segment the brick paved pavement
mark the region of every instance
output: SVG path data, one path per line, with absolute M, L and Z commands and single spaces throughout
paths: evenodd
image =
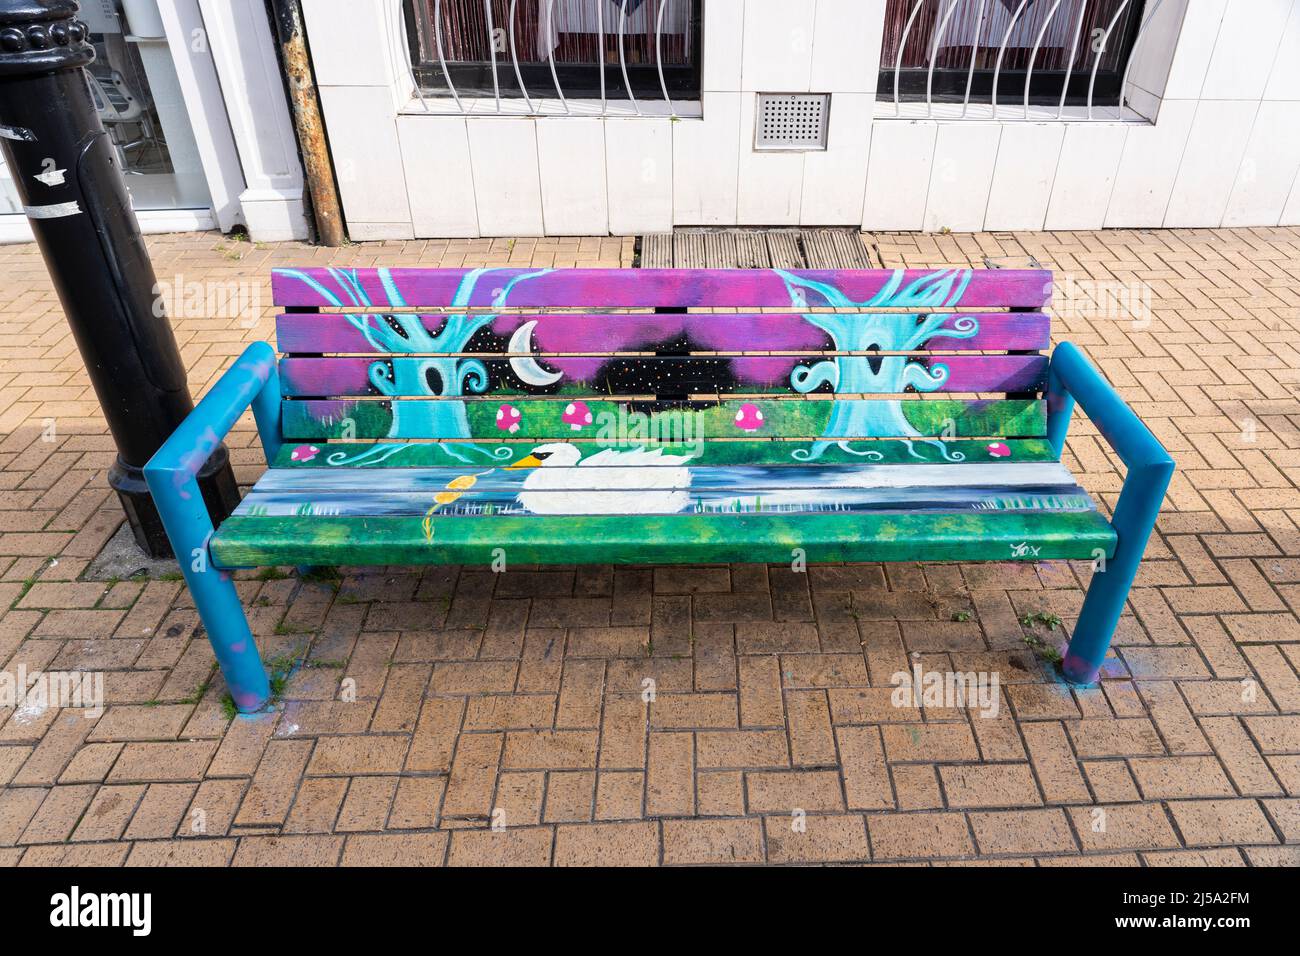
M 104 482 L 112 447 L 34 246 L 0 247 L 0 670 L 102 670 L 108 709 L 95 721 L 73 710 L 0 707 L 0 864 L 553 863 L 955 862 L 1294 865 L 1300 862 L 1300 490 L 1300 354 L 1300 230 L 870 237 L 888 266 L 980 265 L 984 256 L 1031 256 L 1078 279 L 1151 285 L 1155 323 L 1071 313 L 1056 325 L 1095 359 L 1175 455 L 1180 468 L 1117 641 L 1119 659 L 1101 688 L 1075 691 L 1053 680 L 1026 635 L 1059 646 L 1062 633 L 1020 618 L 1076 614 L 1087 569 L 1065 565 L 821 565 L 800 576 L 783 567 L 517 570 L 501 577 L 479 570 L 346 569 L 340 582 L 305 582 L 275 573 L 246 575 L 239 586 L 267 658 L 307 657 L 287 682 L 277 715 L 231 721 L 223 712 L 221 682 L 183 586 L 175 580 L 86 581 L 83 572 L 122 520 Z M 262 247 L 200 234 L 151 239 L 158 275 L 193 281 L 264 278 L 273 264 L 627 265 L 631 240 L 459 241 L 369 244 L 331 252 L 290 244 Z M 889 680 L 912 656 L 928 670 L 998 671 L 1003 682 L 996 720 L 962 708 L 892 708 Z M 258 323 L 181 317 L 174 322 L 195 391 L 203 391 L 248 341 L 272 337 L 268 290 Z M 1079 421 L 1068 449 L 1086 487 L 1112 507 L 1122 478 L 1092 429 Z M 261 467 L 250 420 L 229 441 L 241 480 L 252 481 Z M 645 678 L 655 681 L 655 702 L 642 701 Z

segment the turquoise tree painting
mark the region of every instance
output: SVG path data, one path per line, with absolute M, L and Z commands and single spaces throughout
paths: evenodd
M 926 367 L 910 355 L 843 355 L 795 370 L 790 381 L 796 391 L 805 395 L 828 383 L 836 394 L 901 394 L 910 387 L 921 393 L 937 390 L 947 381 L 949 369 L 940 362 Z M 979 322 L 971 316 L 940 313 L 921 314 L 914 326 L 907 326 L 902 315 L 885 313 L 865 314 L 805 313 L 803 318 L 832 336 L 835 351 L 892 353 L 915 351 L 932 337 L 970 338 L 979 333 Z M 896 269 L 881 291 L 864 302 L 855 301 L 834 286 L 777 269 L 796 307 L 812 305 L 811 292 L 822 299 L 818 304 L 837 308 L 950 308 L 959 304 L 973 273 L 969 269 L 938 271 L 901 288 L 905 273 Z M 901 399 L 874 401 L 836 401 L 822 440 L 792 454 L 797 460 L 817 460 L 832 444 L 849 453 L 875 461 L 884 458 L 879 451 L 852 447 L 852 438 L 901 437 L 914 457 L 925 458 L 914 442 L 922 435 L 907 419 Z M 923 445 L 934 448 L 941 459 L 951 461 L 964 461 L 964 453 L 949 450 L 943 440 L 926 439 Z

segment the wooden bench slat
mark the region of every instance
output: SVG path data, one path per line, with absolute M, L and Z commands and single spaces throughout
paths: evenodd
M 546 308 L 757 307 L 829 307 L 1041 308 L 1050 302 L 1052 277 L 1049 271 L 945 269 L 939 270 L 769 270 L 431 269 L 336 269 L 315 267 L 303 269 L 274 269 L 271 277 L 275 305 L 351 308 L 436 307 Z
M 427 537 L 422 521 L 404 517 L 230 517 L 211 538 L 210 549 L 215 565 L 224 568 L 312 564 L 351 565 L 489 565 L 500 547 L 511 564 L 570 564 L 574 562 L 619 564 L 746 563 L 789 563 L 796 548 L 811 562 L 868 561 L 953 561 L 1089 559 L 1114 553 L 1116 534 L 1099 512 L 987 512 L 952 514 L 865 514 L 614 516 L 452 518 L 432 523 L 433 538 Z
M 892 351 L 1037 351 L 1050 346 L 1050 319 L 1045 313 L 952 313 L 942 324 L 955 334 L 937 333 L 910 344 L 923 313 L 836 313 L 836 320 L 855 330 L 870 326 L 879 331 L 877 336 L 850 335 L 838 344 L 835 337 L 798 313 L 745 314 L 741 313 L 678 314 L 632 313 L 596 314 L 566 313 L 500 315 L 484 323 L 461 344 L 451 340 L 465 337 L 463 331 L 444 340 L 438 337 L 447 330 L 448 314 L 401 316 L 400 333 L 381 316 L 352 316 L 336 313 L 292 313 L 276 316 L 278 349 L 283 353 L 536 354 L 653 351 L 642 346 L 685 347 L 692 342 L 698 351 L 831 351 L 837 348 L 864 349 L 870 336 L 897 343 L 909 343 L 909 347 Z M 523 325 L 534 322 L 529 348 L 517 353 L 509 347 L 510 339 Z
M 606 455 L 608 463 L 600 467 L 555 465 L 551 462 L 523 469 L 344 469 L 320 470 L 271 469 L 244 498 L 234 514 L 285 516 L 482 516 L 578 514 L 642 514 L 858 512 L 1079 511 L 1096 510 L 1092 500 L 1060 462 L 950 465 L 695 466 L 689 456 L 631 452 Z
M 578 356 L 523 360 L 517 369 L 504 359 L 486 364 L 490 382 L 478 393 L 487 396 L 546 394 L 547 386 L 527 386 L 521 376 L 562 375 L 549 389 L 554 393 L 564 388 L 562 397 L 627 396 L 674 392 L 689 394 L 800 394 L 834 391 L 831 381 L 822 381 L 813 389 L 795 389 L 791 376 L 802 367 L 806 374 L 828 359 L 817 356 L 772 355 L 719 357 L 652 357 Z M 363 357 L 287 358 L 280 361 L 281 387 L 284 395 L 321 397 L 380 395 L 436 398 L 456 361 L 399 356 L 378 360 Z M 914 358 L 907 356 L 841 358 L 839 362 L 859 362 L 864 372 L 874 365 L 886 372 L 860 382 L 854 393 L 900 394 L 904 389 L 904 367 L 913 366 L 927 369 L 930 376 L 943 380 L 926 392 L 984 393 L 1041 391 L 1046 382 L 1048 358 L 1040 355 L 955 355 Z M 428 382 L 424 369 L 433 367 L 437 380 Z M 375 383 L 375 375 L 385 377 L 382 394 Z M 473 398 L 476 394 L 467 390 L 463 398 Z
M 953 465 L 969 462 L 1026 461 L 1057 461 L 1059 456 L 1045 439 L 951 440 L 943 442 L 945 458 L 934 453 L 939 449 L 925 441 L 882 440 L 861 442 L 847 449 L 836 445 L 815 448 L 816 442 L 778 439 L 773 440 L 704 441 L 690 449 L 695 464 L 712 466 L 781 464 L 793 467 L 816 467 L 827 464 L 857 464 L 873 462 L 908 464 L 931 462 Z M 328 469 L 447 468 L 450 472 L 471 465 L 476 467 L 503 466 L 527 455 L 536 443 L 517 441 L 506 443 L 444 441 L 438 442 L 358 443 L 322 441 L 318 444 L 285 444 L 271 466 L 277 469 Z M 570 439 L 586 459 L 611 448 L 618 451 L 663 447 L 665 454 L 683 454 L 680 445 L 655 446 L 645 442 L 622 445 Z
M 920 400 L 822 399 L 722 401 L 702 409 L 673 409 L 671 405 L 649 402 L 673 413 L 648 416 L 629 410 L 626 404 L 593 400 L 586 403 L 595 423 L 607 423 L 610 440 L 620 441 L 763 437 L 822 439 L 831 442 L 860 438 L 909 438 L 919 436 L 972 437 L 1042 437 L 1046 430 L 1046 410 L 1042 400 Z M 572 438 L 572 426 L 563 420 L 567 403 L 555 400 L 516 400 L 504 403 L 425 400 L 286 400 L 282 404 L 282 433 L 289 440 L 406 438 L 411 439 Z M 509 409 L 519 414 L 513 432 L 506 427 L 513 418 L 497 419 Z M 842 416 L 842 426 L 828 434 L 835 415 Z M 757 427 L 746 429 L 737 424 L 737 415 L 746 424 Z M 852 434 L 871 429 L 873 434 Z

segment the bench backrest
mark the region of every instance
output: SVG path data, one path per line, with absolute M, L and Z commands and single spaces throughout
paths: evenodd
M 302 268 L 273 271 L 274 302 L 286 310 L 277 320 L 286 440 L 438 440 L 446 442 L 781 440 L 808 444 L 798 461 L 819 457 L 832 446 L 861 455 L 852 443 L 872 439 L 927 439 L 935 448 L 954 438 L 1020 439 L 1045 435 L 1045 410 L 1040 396 L 1047 380 L 1050 272 L 952 269 L 924 271 L 385 269 Z

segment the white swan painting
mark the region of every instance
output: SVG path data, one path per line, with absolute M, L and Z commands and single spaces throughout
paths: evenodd
M 526 511 L 540 515 L 607 514 L 672 514 L 685 510 L 690 502 L 691 472 L 684 457 L 664 454 L 662 447 L 651 451 L 606 449 L 584 459 L 576 446 L 565 442 L 538 446 L 531 454 L 508 466 L 506 470 L 534 469 L 527 476 L 517 500 Z
M 322 515 L 421 516 L 432 540 L 432 524 L 445 517 L 504 515 L 578 516 L 591 515 L 764 514 L 895 511 L 1090 510 L 1096 507 L 1060 462 L 1006 462 L 898 466 L 889 464 L 700 465 L 698 456 L 682 449 L 631 447 L 600 449 L 559 442 L 539 445 L 508 466 L 485 469 L 451 467 L 337 468 L 307 466 L 269 470 L 241 503 L 236 515 Z

